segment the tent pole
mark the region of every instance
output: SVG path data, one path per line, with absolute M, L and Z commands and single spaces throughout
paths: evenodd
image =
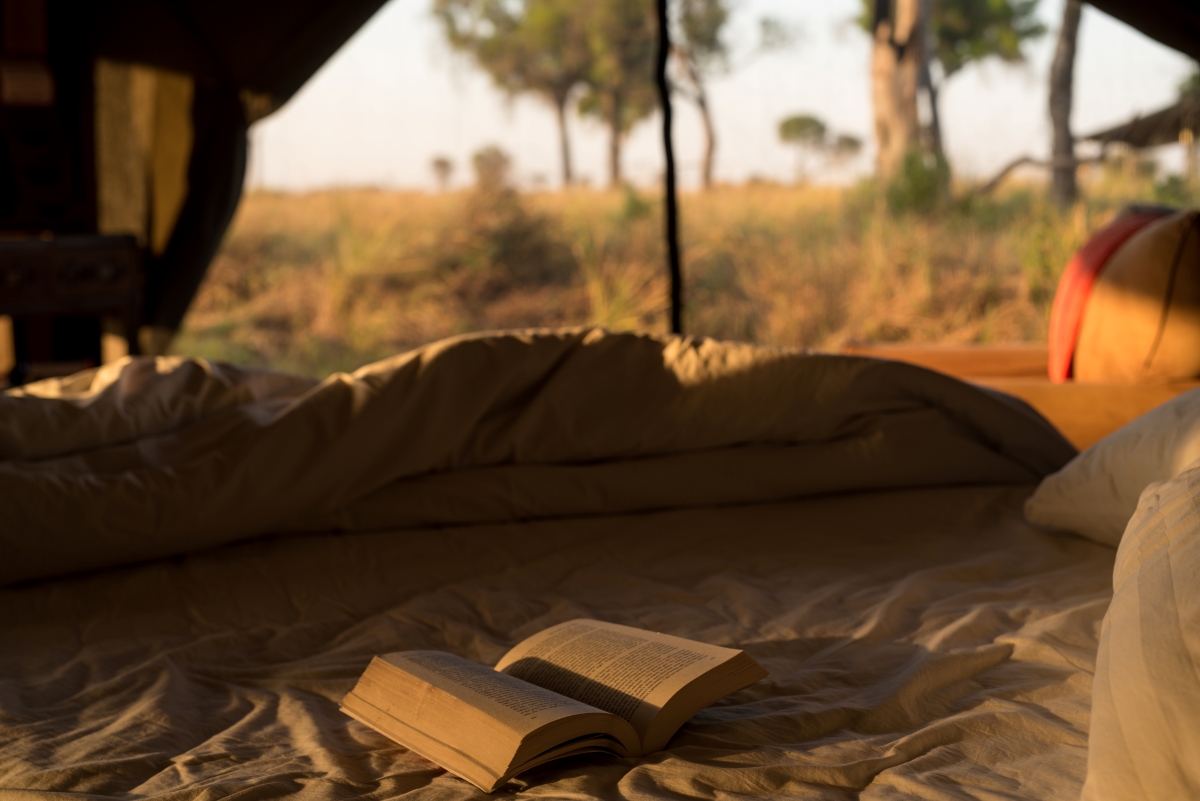
M 664 179 L 665 233 L 667 245 L 670 279 L 671 333 L 682 334 L 682 286 L 681 257 L 678 233 L 678 213 L 674 151 L 672 136 L 672 109 L 667 72 L 667 65 L 671 47 L 668 14 L 668 0 L 656 0 L 658 20 L 657 82 L 662 113 L 665 164 Z

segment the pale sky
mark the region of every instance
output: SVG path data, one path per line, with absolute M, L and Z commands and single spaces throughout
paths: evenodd
M 430 0 L 391 0 L 280 111 L 252 128 L 250 185 L 298 191 L 337 185 L 424 189 L 434 185 L 430 159 L 443 154 L 456 162 L 455 185 L 470 182 L 469 155 L 487 144 L 497 144 L 513 155 L 519 181 L 526 186 L 542 180 L 556 186 L 559 178 L 557 132 L 551 109 L 532 96 L 509 102 L 479 70 L 449 50 L 430 11 Z M 717 179 L 737 183 L 755 175 L 790 181 L 795 169 L 795 155 L 777 139 L 778 121 L 794 113 L 817 114 L 836 132 L 854 133 L 869 144 L 859 161 L 840 173 L 817 177 L 841 182 L 870 169 L 869 39 L 850 23 L 860 0 L 739 0 L 733 19 L 734 71 L 709 85 L 718 138 Z M 1047 77 L 1062 7 L 1061 0 L 1041 0 L 1040 13 L 1051 31 L 1029 49 L 1029 64 L 1015 67 L 992 62 L 966 68 L 944 85 L 941 109 L 947 150 L 959 175 L 986 176 L 1017 156 L 1048 153 Z M 1118 123 L 1173 102 L 1176 85 L 1193 67 L 1187 58 L 1086 5 L 1079 38 L 1073 126 L 1077 135 Z M 623 159 L 627 178 L 640 185 L 656 181 L 662 165 L 657 122 L 653 117 L 630 134 Z M 574 118 L 570 125 L 577 173 L 599 186 L 606 176 L 606 134 L 597 121 Z M 698 182 L 702 142 L 699 118 L 682 97 L 676 103 L 675 143 L 684 187 Z M 797 44 L 787 51 L 752 58 L 758 19 L 765 14 L 783 19 L 802 31 Z M 1178 160 L 1168 151 L 1164 164 Z

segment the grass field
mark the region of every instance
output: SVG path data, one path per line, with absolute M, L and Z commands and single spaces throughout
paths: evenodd
M 627 192 L 576 191 L 521 194 L 503 191 L 438 194 L 338 189 L 302 195 L 259 192 L 247 195 L 172 351 L 319 376 L 357 366 L 441 337 L 471 331 L 524 327 L 594 324 L 616 329 L 666 330 L 667 290 L 657 197 Z M 932 216 L 892 213 L 868 186 L 846 189 L 751 185 L 683 195 L 681 215 L 685 268 L 685 329 L 691 334 L 830 350 L 850 341 L 984 343 L 1043 341 L 1057 277 L 1076 248 L 1126 201 L 1153 199 L 1154 183 L 1103 174 L 1088 182 L 1088 201 L 1061 212 L 1034 186 L 1011 188 L 998 197 L 955 202 Z

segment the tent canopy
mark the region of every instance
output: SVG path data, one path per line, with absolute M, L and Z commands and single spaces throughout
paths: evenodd
M 1185 131 L 1194 135 L 1200 125 L 1200 98 L 1186 98 L 1177 103 L 1153 113 L 1136 117 L 1128 122 L 1116 126 L 1079 137 L 1080 141 L 1093 141 L 1101 145 L 1117 142 L 1123 143 L 1138 149 L 1170 144 L 1180 141 Z
M 1193 0 L 1090 0 L 1092 5 L 1137 29 L 1149 37 L 1200 61 L 1200 5 Z
M 282 105 L 383 4 L 382 0 L 147 0 L 75 0 L 80 10 L 91 11 L 98 56 L 153 66 L 189 74 L 202 81 L 222 84 L 252 95 L 270 99 L 269 111 Z
M 383 4 L 384 0 L 115 0 L 73 0 L 78 12 L 91 13 L 97 34 L 97 54 L 175 70 L 271 97 L 276 107 L 284 102 Z M 1092 0 L 1093 5 L 1166 45 L 1200 60 L 1200 4 L 1187 0 Z

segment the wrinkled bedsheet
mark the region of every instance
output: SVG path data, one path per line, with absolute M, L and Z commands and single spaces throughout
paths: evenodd
M 1113 550 L 1067 535 L 1034 530 L 1020 511 L 1035 482 L 1072 455 L 1051 427 L 1019 403 L 910 366 L 685 340 L 577 331 L 471 338 L 442 344 L 318 384 L 191 361 L 138 360 L 0 399 L 0 495 L 6 515 L 0 603 L 0 785 L 12 798 L 95 797 L 188 799 L 474 797 L 479 791 L 341 714 L 336 707 L 374 653 L 437 647 L 491 664 L 522 638 L 565 619 L 590 616 L 747 649 L 772 675 L 693 717 L 663 751 L 639 760 L 586 756 L 549 764 L 519 778 L 501 793 L 559 798 L 1078 798 L 1085 772 L 1091 684 L 1101 620 L 1111 597 Z

